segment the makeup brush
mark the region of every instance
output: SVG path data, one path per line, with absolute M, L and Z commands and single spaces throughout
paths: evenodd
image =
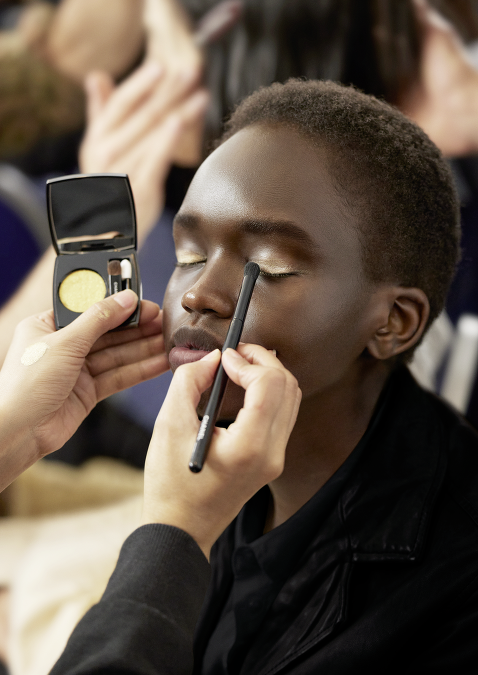
M 132 266 L 130 260 L 126 259 L 122 259 L 120 265 L 121 263 L 121 275 L 123 283 L 122 286 L 123 289 L 131 289 L 132 270 Z
M 194 474 L 202 470 L 208 449 L 210 444 L 228 380 L 228 376 L 220 362 L 215 378 L 193 451 L 189 463 L 189 468 Z M 223 353 L 228 348 L 236 349 L 240 340 L 248 308 L 260 269 L 259 265 L 253 262 L 248 262 L 244 269 L 244 277 L 234 313 L 222 350 Z
M 121 264 L 119 260 L 110 260 L 108 263 L 109 289 L 110 295 L 116 294 L 122 290 Z

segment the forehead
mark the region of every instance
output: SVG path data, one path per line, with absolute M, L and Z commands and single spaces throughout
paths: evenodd
M 199 168 L 188 192 L 184 205 L 200 210 L 207 209 L 210 216 L 222 216 L 226 208 L 240 209 L 246 217 L 253 215 L 256 210 L 266 208 L 272 211 L 289 209 L 295 213 L 307 215 L 314 206 L 314 196 L 320 183 L 322 195 L 325 191 L 335 193 L 327 170 L 325 150 L 310 147 L 310 143 L 293 131 L 285 128 L 272 128 L 262 125 L 256 125 L 239 131 L 215 151 Z
M 274 127 L 263 125 L 254 125 L 239 131 L 216 150 L 198 169 L 181 208 L 178 223 L 189 216 L 212 225 L 232 222 L 262 220 L 294 223 L 323 248 L 325 244 L 332 252 L 352 247 L 354 254 L 358 246 L 357 224 L 337 190 L 328 168 L 328 150 L 315 145 L 295 131 L 284 127 Z

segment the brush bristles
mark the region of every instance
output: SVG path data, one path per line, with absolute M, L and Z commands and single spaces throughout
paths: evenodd
M 121 264 L 119 260 L 112 260 L 108 262 L 108 274 L 111 276 L 120 276 L 121 274 Z
M 260 268 L 258 264 L 253 262 L 248 262 L 245 267 L 244 270 L 244 276 L 252 276 L 255 281 L 258 277 L 260 273 Z

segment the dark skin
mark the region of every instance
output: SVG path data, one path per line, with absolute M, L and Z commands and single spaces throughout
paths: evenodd
M 240 131 L 214 152 L 200 167 L 177 216 L 174 229 L 178 266 L 170 281 L 164 301 L 164 333 L 167 354 L 175 346 L 207 350 L 223 344 L 240 287 L 244 266 L 249 260 L 259 263 L 263 272 L 256 283 L 242 339 L 275 350 L 282 363 L 298 380 L 303 396 L 298 418 L 288 444 L 284 473 L 270 485 L 273 500 L 267 530 L 281 524 L 309 500 L 347 458 L 367 428 L 379 396 L 390 373 L 393 357 L 413 346 L 422 335 L 429 313 L 428 299 L 421 289 L 400 287 L 397 283 L 371 283 L 363 270 L 359 224 L 342 199 L 329 172 L 327 157 L 330 150 L 315 147 L 295 131 L 280 126 L 254 125 Z M 221 413 L 223 419 L 234 419 L 243 402 L 243 392 L 236 387 L 228 387 Z M 197 409 L 200 414 L 204 408 L 205 398 Z

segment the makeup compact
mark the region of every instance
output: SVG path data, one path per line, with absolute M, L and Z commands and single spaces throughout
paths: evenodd
M 53 291 L 53 303 L 56 328 L 60 329 L 70 323 L 79 315 L 99 300 L 129 287 L 141 297 L 141 285 L 137 257 L 137 241 L 135 208 L 130 184 L 127 174 L 79 174 L 48 180 L 46 184 L 48 216 L 53 245 L 57 253 L 54 272 Z M 140 307 L 139 302 L 136 310 L 119 328 L 138 326 Z

